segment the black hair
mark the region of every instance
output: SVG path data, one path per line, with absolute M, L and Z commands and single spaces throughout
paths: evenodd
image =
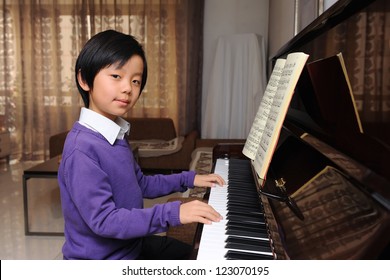
M 140 90 L 142 91 L 146 83 L 147 77 L 147 64 L 145 54 L 143 49 L 139 42 L 132 36 L 113 30 L 106 30 L 95 35 L 90 38 L 81 51 L 77 59 L 75 67 L 75 74 L 77 87 L 80 93 L 86 108 L 89 108 L 89 93 L 81 88 L 77 78 L 80 71 L 81 78 L 92 90 L 94 79 L 100 70 L 116 63 L 122 66 L 134 55 L 139 55 L 142 59 L 144 65 Z

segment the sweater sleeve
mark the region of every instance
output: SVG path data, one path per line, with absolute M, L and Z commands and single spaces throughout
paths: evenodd
M 189 188 L 194 188 L 194 180 L 196 175 L 194 171 L 184 171 L 180 173 L 165 175 L 167 174 L 147 175 L 143 174 L 140 167 L 136 164 L 135 166 L 137 179 L 142 190 L 144 198 L 154 198 L 162 196 L 167 195 L 174 192 L 185 192 Z
M 141 198 L 139 199 L 134 199 L 134 205 L 128 208 L 122 207 L 118 207 L 113 199 L 113 193 L 107 173 L 102 170 L 96 161 L 77 149 L 72 155 L 63 160 L 63 179 L 59 180 L 64 182 L 64 186 L 66 193 L 63 197 L 64 209 L 66 210 L 67 222 L 74 223 L 74 227 L 82 234 L 88 234 L 89 230 L 100 236 L 112 238 L 127 239 L 148 235 L 167 230 L 169 225 L 175 226 L 180 224 L 179 214 L 180 202 L 173 202 L 157 205 L 151 208 L 142 209 L 142 194 L 133 193 L 132 196 Z M 163 193 L 168 189 L 169 184 L 173 184 L 175 190 L 183 190 L 185 185 L 191 185 L 191 177 L 195 177 L 190 174 L 184 175 L 176 175 L 166 179 L 160 176 L 149 179 L 141 178 L 144 183 L 144 192 L 153 194 L 154 195 Z M 158 183 L 163 184 L 164 191 L 159 190 Z

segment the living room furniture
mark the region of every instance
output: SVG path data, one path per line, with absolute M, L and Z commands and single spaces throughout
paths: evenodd
M 61 232 L 55 232 L 47 231 L 49 232 L 35 231 L 31 231 L 29 226 L 29 222 L 28 197 L 28 187 L 27 183 L 29 179 L 34 178 L 38 178 L 57 179 L 58 168 L 60 159 L 60 156 L 57 155 L 49 160 L 32 167 L 24 171 L 23 176 L 23 197 L 24 217 L 25 231 L 25 235 L 51 235 L 56 236 L 64 234 Z
M 191 159 L 191 154 L 195 147 L 196 140 L 198 137 L 198 132 L 195 130 L 184 136 L 178 136 L 172 119 L 168 118 L 125 118 L 131 125 L 129 140 L 132 146 L 139 148 L 138 157 L 138 163 L 143 170 L 155 171 L 161 173 L 167 173 L 176 172 L 184 170 L 188 170 Z M 61 154 L 65 140 L 68 131 L 54 135 L 49 138 L 49 153 L 51 157 Z M 158 148 L 145 150 L 142 148 L 147 145 Z M 169 149 L 171 145 L 174 149 Z M 177 145 L 172 145 L 173 142 Z
M 69 131 L 64 131 L 66 132 L 63 132 L 50 136 L 49 141 L 49 157 L 52 158 L 54 157 L 62 154 L 64 143 L 67 135 Z
M 164 155 L 164 149 L 160 150 L 161 149 L 150 149 L 147 154 L 140 145 L 139 150 L 139 164 L 143 170 L 154 170 L 158 172 L 176 172 L 184 170 L 188 170 L 191 159 L 191 154 L 195 147 L 196 140 L 198 137 L 198 132 L 194 130 L 183 136 L 178 136 L 172 119 L 168 118 L 131 118 L 126 119 L 131 125 L 131 129 L 129 138 L 130 143 L 136 145 L 149 144 L 162 147 L 167 146 L 174 142 L 178 145 L 170 150 L 167 148 Z

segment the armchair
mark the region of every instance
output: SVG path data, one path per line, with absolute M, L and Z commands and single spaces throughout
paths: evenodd
M 194 130 L 182 137 L 177 137 L 173 120 L 169 118 L 128 118 L 127 121 L 131 124 L 131 128 L 129 140 L 131 144 L 136 145 L 152 141 L 160 140 L 164 145 L 164 141 L 169 141 L 175 139 L 180 141 L 181 147 L 179 150 L 175 150 L 170 153 L 162 154 L 156 150 L 156 156 L 153 156 L 153 150 L 147 156 L 143 156 L 143 151 L 139 149 L 139 163 L 142 169 L 155 170 L 164 170 L 168 172 L 172 172 L 184 170 L 188 170 L 191 160 L 191 154 L 195 147 L 196 140 L 198 137 L 198 132 Z

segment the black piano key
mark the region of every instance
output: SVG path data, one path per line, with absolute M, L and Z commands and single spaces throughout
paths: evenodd
M 249 223 L 241 221 L 233 221 L 229 220 L 226 225 L 226 228 L 233 227 L 239 227 L 243 229 L 243 230 L 250 229 L 256 230 L 267 233 L 268 231 L 267 227 L 265 223 Z
M 226 256 L 229 259 L 273 259 L 273 256 L 268 256 L 260 251 L 272 252 L 267 228 L 262 205 L 252 173 L 250 160 L 243 160 L 229 159 L 229 170 L 227 196 L 227 218 L 226 234 L 228 238 L 226 241 L 226 245 L 229 250 Z M 238 251 L 239 249 L 244 250 L 253 251 L 253 254 Z
M 235 227 L 231 227 L 226 230 L 226 235 L 244 236 L 249 237 L 261 238 L 265 239 L 269 239 L 268 233 L 265 233 L 257 230 L 245 229 Z
M 261 208 L 261 204 L 259 200 L 255 198 L 253 199 L 242 199 L 241 197 L 237 197 L 233 195 L 229 195 L 228 193 L 227 198 L 227 202 L 231 204 L 235 203 L 233 204 L 240 206 L 250 206 L 254 207 Z
M 248 222 L 255 223 L 265 223 L 265 219 L 263 214 L 249 211 L 244 212 L 242 211 L 237 211 L 231 210 L 227 212 L 226 217 L 227 220 L 236 221 Z
M 261 209 L 261 204 L 259 204 L 259 202 L 255 200 L 244 199 L 240 199 L 235 197 L 227 197 L 228 200 L 227 205 L 228 206 L 237 206 L 250 207 L 253 209 Z
M 230 236 L 226 239 L 226 243 L 225 248 L 229 249 L 233 249 L 246 250 L 265 253 L 271 253 L 272 251 L 270 246 L 269 241 L 260 240 L 260 239 L 247 238 L 243 237 Z
M 228 187 L 227 194 L 231 196 L 244 197 L 251 197 L 256 198 L 257 201 L 258 199 L 259 201 L 257 192 L 253 192 L 242 190 L 244 191 L 231 191 Z
M 260 232 L 254 231 L 245 230 L 233 228 L 230 228 L 226 230 L 226 234 L 229 235 L 243 236 L 260 238 L 267 239 L 268 239 L 268 234 Z
M 258 196 L 257 192 L 246 190 L 240 190 L 242 191 L 234 190 L 232 191 L 229 187 L 227 191 L 228 195 L 241 196 L 246 196 L 253 197 L 257 198 Z
M 238 190 L 230 189 L 228 186 L 227 192 L 229 195 L 246 196 L 255 196 L 253 197 L 258 198 L 258 193 L 252 190 Z
M 230 221 L 239 221 L 244 223 L 257 224 L 264 224 L 264 220 L 260 220 L 256 217 L 245 216 L 241 215 L 227 215 L 226 219 Z
M 261 205 L 260 205 L 257 203 L 249 203 L 251 202 L 243 203 L 232 199 L 232 200 L 227 202 L 226 205 L 226 210 L 234 211 L 238 212 L 242 212 L 251 213 L 249 212 L 256 213 L 263 213 Z
M 228 211 L 226 217 L 227 215 L 227 220 L 229 220 L 229 217 L 236 217 L 238 220 L 241 216 L 242 217 L 244 218 L 241 220 L 245 221 L 245 219 L 249 218 L 249 220 L 257 222 L 261 223 L 265 223 L 266 222 L 263 214 L 259 213 L 247 213 L 232 211 Z
M 240 176 L 242 175 L 251 175 L 251 170 L 245 170 L 245 168 L 234 168 L 234 166 L 233 165 L 233 169 L 229 170 L 232 172 L 229 172 L 229 177 L 237 178 L 244 181 L 245 180 L 249 181 L 250 180 L 252 179 L 251 176 L 250 177 L 246 176 Z
M 229 251 L 225 254 L 225 258 L 229 260 L 272 260 L 275 258 L 271 255 L 259 254 L 255 253 L 243 252 L 232 250 L 227 250 Z
M 256 205 L 241 207 L 231 203 L 228 203 L 226 206 L 226 210 L 229 211 L 239 213 L 251 213 L 264 216 L 263 212 L 257 207 L 256 206 Z
M 248 177 L 253 175 L 251 173 L 245 174 L 242 172 L 238 173 L 240 174 L 229 174 L 228 178 L 230 183 L 233 183 L 233 185 L 244 185 L 249 187 L 249 186 L 253 185 L 254 181 L 253 179 Z
M 253 182 L 245 182 L 237 180 L 230 178 L 229 181 L 229 189 L 237 189 L 237 190 L 241 189 L 251 190 L 251 188 L 256 184 Z
M 242 213 L 255 213 L 259 214 L 264 215 L 264 212 L 258 207 L 252 207 L 245 205 L 239 205 L 229 204 L 231 205 L 227 205 L 226 209 L 229 211 L 237 212 Z
M 250 196 L 244 197 L 240 196 L 240 197 L 230 195 L 229 193 L 227 196 L 227 199 L 232 201 L 241 202 L 242 204 L 251 203 L 253 204 L 251 205 L 259 205 L 258 199 L 255 197 L 248 197 Z
M 229 221 L 231 217 L 244 221 L 247 220 L 264 223 L 265 222 L 264 217 L 262 214 L 254 213 L 246 213 L 234 211 L 228 211 L 226 216 Z
M 230 209 L 234 210 L 235 206 L 238 212 L 240 208 L 244 211 L 251 212 L 263 212 L 262 209 L 262 205 L 258 200 L 254 199 L 230 196 L 228 194 L 227 199 L 226 207 L 232 208 Z
M 253 197 L 258 199 L 258 195 L 257 193 L 252 191 L 252 192 L 247 190 L 245 191 L 246 190 L 238 191 L 233 191 L 228 188 L 227 193 L 232 196 L 232 195 L 240 197 Z

